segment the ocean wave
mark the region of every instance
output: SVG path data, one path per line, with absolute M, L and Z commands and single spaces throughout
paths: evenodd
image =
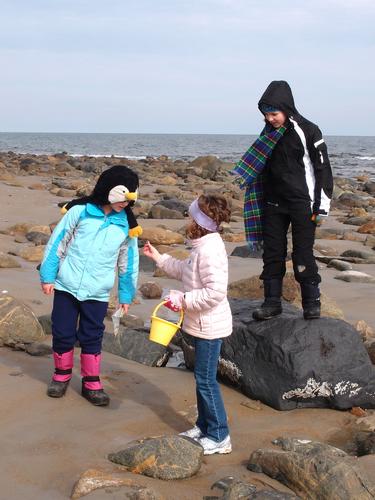
M 74 153 L 76 154 L 69 154 L 69 156 L 78 158 L 81 157 L 88 157 L 99 158 L 103 157 L 108 158 L 125 158 L 131 160 L 139 160 L 146 159 L 146 156 L 123 155 L 107 154 L 92 154 L 86 153 L 80 154 Z
M 363 160 L 375 160 L 375 156 L 355 156 L 356 159 Z

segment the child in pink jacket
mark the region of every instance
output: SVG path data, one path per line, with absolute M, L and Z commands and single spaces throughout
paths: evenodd
M 191 219 L 186 232 L 192 246 L 191 254 L 184 262 L 165 254 L 161 255 L 148 241 L 144 248 L 144 254 L 154 260 L 158 266 L 170 276 L 182 282 L 184 292 L 171 289 L 169 298 L 174 310 L 184 309 L 183 331 L 192 336 L 195 349 L 195 373 L 198 416 L 196 424 L 192 429 L 180 434 L 197 440 L 203 446 L 205 455 L 216 453 L 230 453 L 232 450 L 226 414 L 219 385 L 216 379 L 218 362 L 223 338 L 232 334 L 232 318 L 231 311 L 227 298 L 228 270 L 228 259 L 224 244 L 219 233 L 220 223 L 230 221 L 230 211 L 227 200 L 223 196 L 202 195 L 190 205 L 189 212 Z

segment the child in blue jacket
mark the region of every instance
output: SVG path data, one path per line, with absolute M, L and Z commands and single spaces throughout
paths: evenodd
M 92 194 L 86 199 L 88 203 L 73 205 L 55 228 L 46 248 L 40 271 L 41 286 L 45 294 L 54 294 L 52 317 L 53 354 L 55 366 L 55 372 L 47 390 L 48 397 L 62 397 L 65 393 L 72 375 L 74 346 L 78 339 L 81 349 L 82 396 L 97 406 L 109 405 L 109 397 L 104 391 L 99 377 L 100 371 L 102 338 L 104 330 L 104 318 L 106 314 L 110 292 L 114 284 L 116 267 L 118 271 L 118 294 L 120 306 L 126 314 L 137 290 L 138 268 L 139 260 L 137 238 L 130 238 L 128 220 L 125 210 L 130 201 L 135 201 L 138 193 L 138 175 L 125 166 L 115 166 L 103 173 L 99 178 Z

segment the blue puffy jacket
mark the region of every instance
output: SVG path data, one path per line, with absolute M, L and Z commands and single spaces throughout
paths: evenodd
M 55 289 L 68 292 L 81 301 L 86 300 L 95 300 L 107 302 L 112 288 L 114 284 L 116 267 L 118 268 L 118 288 L 119 304 L 130 304 L 135 296 L 137 287 L 139 260 L 137 238 L 128 238 L 129 227 L 125 211 L 115 212 L 105 215 L 101 208 L 93 204 L 77 205 L 71 208 L 64 216 L 54 230 L 47 245 L 40 270 L 41 283 L 51 283 L 55 284 Z

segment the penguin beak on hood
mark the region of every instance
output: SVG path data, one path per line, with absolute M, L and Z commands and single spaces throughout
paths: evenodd
M 136 201 L 138 197 L 138 193 L 137 191 L 135 192 L 130 192 L 126 193 L 126 195 L 125 196 L 127 201 Z

